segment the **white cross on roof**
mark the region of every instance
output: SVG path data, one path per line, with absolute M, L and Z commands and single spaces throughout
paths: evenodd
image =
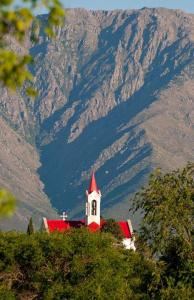
M 65 210 L 62 214 L 62 215 L 59 216 L 61 217 L 63 221 L 67 221 L 66 220 L 68 216 Z

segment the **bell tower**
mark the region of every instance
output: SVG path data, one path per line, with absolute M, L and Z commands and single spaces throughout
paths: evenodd
M 86 224 L 87 226 L 94 222 L 100 226 L 100 209 L 101 197 L 101 193 L 97 186 L 94 173 L 92 173 L 92 177 L 91 178 L 89 187 L 87 191 L 86 192 L 86 198 L 87 196 L 86 203 Z

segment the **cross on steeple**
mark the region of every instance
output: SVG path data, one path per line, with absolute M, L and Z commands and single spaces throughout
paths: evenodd
M 67 221 L 66 220 L 68 216 L 65 210 L 62 214 L 62 215 L 59 216 L 61 217 L 63 221 Z

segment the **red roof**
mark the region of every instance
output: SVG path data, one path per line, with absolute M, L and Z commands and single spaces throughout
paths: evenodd
M 58 231 L 62 232 L 67 230 L 71 228 L 79 228 L 84 225 L 85 225 L 85 222 L 83 220 L 77 221 L 71 221 L 55 220 L 47 220 L 47 224 L 48 226 L 49 232 Z
M 85 220 L 72 221 L 54 220 L 47 220 L 47 223 L 49 232 L 57 231 L 62 232 L 63 232 L 71 228 L 80 228 L 81 226 L 85 226 Z M 127 221 L 118 221 L 117 224 L 119 225 L 124 237 L 127 238 L 131 238 L 132 236 L 132 232 L 131 234 L 130 229 Z M 97 223 L 93 222 L 88 226 L 89 230 L 93 232 L 94 232 L 101 228 L 102 226 L 106 221 L 102 220 L 100 226 Z
M 131 238 L 132 236 L 132 232 L 131 234 L 130 229 L 127 221 L 118 221 L 117 224 L 119 225 L 124 237 L 127 238 Z
M 88 192 L 89 194 L 93 192 L 94 191 L 98 192 L 98 189 L 97 184 L 95 178 L 94 172 L 93 171 L 92 175 L 89 187 Z

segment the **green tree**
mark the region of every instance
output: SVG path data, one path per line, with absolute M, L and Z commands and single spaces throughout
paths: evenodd
M 162 255 L 173 239 L 180 239 L 183 250 L 188 249 L 188 251 L 192 251 L 194 220 L 194 184 L 193 173 L 194 167 L 190 162 L 186 167 L 167 173 L 163 174 L 159 168 L 151 175 L 147 186 L 142 188 L 135 196 L 133 200 L 133 211 L 141 210 L 143 214 L 143 220 L 140 229 L 140 237 L 149 245 L 152 250 L 153 254 Z
M 42 233 L 36 233 L 32 235 L 28 235 L 14 232 L 4 233 L 0 232 L 0 279 L 3 289 L 0 288 L 0 299 L 6 299 L 6 297 L 14 295 L 16 299 L 35 299 L 58 300 L 66 299 L 83 300 L 88 300 L 92 299 L 105 300 L 113 299 L 117 300 L 140 299 L 149 299 L 149 288 L 151 281 L 155 280 L 154 266 L 138 254 L 131 251 L 126 251 L 121 247 L 115 247 L 115 240 L 110 234 L 97 232 L 93 233 L 89 232 L 85 227 L 80 229 L 70 230 L 63 234 L 56 232 L 52 234 Z
M 9 290 L 6 286 L 0 284 L 0 292 L 1 300 L 15 300 L 15 296 L 13 292 Z
M 16 205 L 16 200 L 14 196 L 11 193 L 4 189 L 0 189 L 0 217 L 4 217 L 12 215 Z
M 104 232 L 111 233 L 115 238 L 119 240 L 123 239 L 123 234 L 119 226 L 115 220 L 111 218 L 106 220 L 105 220 L 104 224 L 102 226 L 101 231 Z
M 159 169 L 155 170 L 151 175 L 147 186 L 141 189 L 135 196 L 133 200 L 133 211 L 141 210 L 143 215 L 143 219 L 140 226 L 139 239 L 140 248 L 145 250 L 150 254 L 146 257 L 155 257 L 160 271 L 160 283 L 155 289 L 155 298 L 162 299 L 188 299 L 193 292 L 192 285 L 194 273 L 194 250 L 193 246 L 194 236 L 193 237 L 194 229 L 194 164 L 188 163 L 185 167 L 168 173 L 164 173 Z
M 29 223 L 27 229 L 27 234 L 30 235 L 34 233 L 34 227 L 32 217 L 31 217 L 29 221 Z

